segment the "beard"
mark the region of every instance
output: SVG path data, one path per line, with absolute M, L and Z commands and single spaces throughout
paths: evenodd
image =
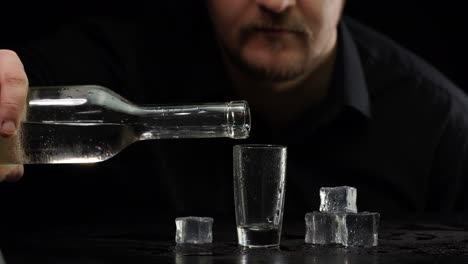
M 255 80 L 263 82 L 265 81 L 270 82 L 284 82 L 293 80 L 298 78 L 302 76 L 305 72 L 305 56 L 298 61 L 289 62 L 273 64 L 267 64 L 258 62 L 242 54 L 240 51 L 226 50 L 226 54 L 235 67 L 248 76 Z
M 243 48 L 248 46 L 250 40 L 254 38 L 258 31 L 263 29 L 280 28 L 291 32 L 297 40 L 301 41 L 303 45 L 307 46 L 311 40 L 312 33 L 306 29 L 302 20 L 297 18 L 292 20 L 291 17 L 283 17 L 278 20 L 269 20 L 246 25 L 241 29 L 238 48 L 231 48 L 224 46 L 225 53 L 235 67 L 248 76 L 255 80 L 262 82 L 284 82 L 293 80 L 302 76 L 306 72 L 307 54 L 304 54 L 290 58 L 281 58 L 281 52 L 287 52 L 287 49 L 294 49 L 298 47 L 288 47 L 289 44 L 280 39 L 270 39 L 264 43 L 264 52 L 269 52 L 273 56 L 278 56 L 278 61 L 263 62 L 249 56 L 243 52 Z

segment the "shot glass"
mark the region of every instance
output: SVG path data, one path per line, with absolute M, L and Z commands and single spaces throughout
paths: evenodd
M 287 150 L 286 146 L 276 145 L 252 144 L 240 144 L 233 147 L 233 164 L 235 211 L 238 239 L 239 245 L 250 248 L 278 247 L 280 244 L 285 193 Z
M 188 216 L 186 217 L 179 217 L 175 219 L 176 229 L 176 233 L 175 240 L 177 244 L 207 244 L 212 243 L 213 238 L 212 236 L 212 232 L 213 218 L 205 217 Z

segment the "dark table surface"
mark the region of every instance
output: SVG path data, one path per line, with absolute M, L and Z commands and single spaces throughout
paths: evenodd
M 177 247 L 174 240 L 175 228 L 174 220 L 148 217 L 143 221 L 121 221 L 107 221 L 62 225 L 36 225 L 18 224 L 13 227 L 1 227 L 0 247 L 5 263 L 179 263 L 340 263 L 468 263 L 468 232 L 462 216 L 447 216 L 437 219 L 419 216 L 415 218 L 408 217 L 403 220 L 392 220 L 382 217 L 379 229 L 379 246 L 370 248 L 347 248 L 339 246 L 315 246 L 304 243 L 305 227 L 303 222 L 285 221 L 281 243 L 279 249 L 264 249 L 246 250 L 237 245 L 235 226 L 232 219 L 215 218 L 213 229 L 213 245 L 185 248 Z

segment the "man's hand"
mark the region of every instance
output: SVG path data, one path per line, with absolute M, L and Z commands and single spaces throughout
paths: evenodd
M 6 164 L 8 165 L 0 165 L 0 182 L 5 181 L 9 182 L 13 182 L 18 180 L 22 177 L 23 173 L 24 170 L 23 165 L 11 164 L 13 165 Z
M 17 132 L 20 122 L 24 115 L 26 110 L 26 104 L 28 88 L 28 79 L 21 61 L 15 52 L 10 50 L 0 50 L 0 137 L 13 137 Z M 23 174 L 23 165 L 0 165 L 0 181 L 14 181 L 20 178 Z M 9 151 L 5 147 L 0 145 L 0 152 L 5 151 Z

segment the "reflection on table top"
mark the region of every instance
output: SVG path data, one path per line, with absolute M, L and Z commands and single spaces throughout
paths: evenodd
M 438 224 L 417 224 L 412 223 L 383 223 L 379 231 L 379 246 L 371 248 L 346 248 L 339 246 L 317 246 L 305 244 L 302 223 L 285 226 L 282 238 L 281 247 L 277 249 L 262 249 L 248 250 L 238 247 L 234 229 L 219 222 L 216 230 L 214 230 L 214 243 L 208 246 L 188 247 L 176 246 L 170 229 L 163 232 L 153 226 L 142 226 L 113 227 L 93 229 L 84 227 L 60 228 L 30 232 L 16 233 L 2 238 L 1 248 L 7 264 L 20 263 L 175 263 L 179 264 L 186 263 L 304 263 L 400 263 L 463 263 L 468 257 L 468 232 L 464 227 Z

